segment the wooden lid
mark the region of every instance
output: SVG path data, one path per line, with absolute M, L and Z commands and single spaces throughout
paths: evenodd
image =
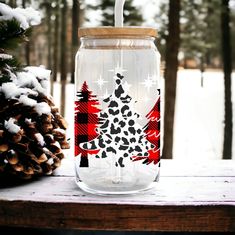
M 108 38 L 135 37 L 157 37 L 157 30 L 153 28 L 135 27 L 124 27 L 120 28 L 116 27 L 97 27 L 95 28 L 79 28 L 78 33 L 79 38 L 83 37 L 100 38 Z

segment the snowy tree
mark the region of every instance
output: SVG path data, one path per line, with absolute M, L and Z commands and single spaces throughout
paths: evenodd
M 51 174 L 53 170 L 59 166 L 64 155 L 61 149 L 70 147 L 67 141 L 65 131 L 67 124 L 54 104 L 52 97 L 48 93 L 48 85 L 50 77 L 50 71 L 42 67 L 29 66 L 27 67 L 22 66 L 14 56 L 8 53 L 17 48 L 20 43 L 27 41 L 32 25 L 38 25 L 41 22 L 40 13 L 31 8 L 24 9 L 20 8 L 13 9 L 5 4 L 0 3 L 0 175 L 4 175 L 7 180 L 11 178 L 6 176 L 12 176 L 25 179 L 29 179 L 36 175 Z
M 77 95 L 78 101 L 75 101 L 75 156 L 79 155 L 77 154 L 81 154 L 80 168 L 81 167 L 88 167 L 89 163 L 88 162 L 88 154 L 96 154 L 99 152 L 95 151 L 88 151 L 83 149 L 78 145 L 84 142 L 90 141 L 97 137 L 98 135 L 96 131 L 96 130 L 98 126 L 98 113 L 101 111 L 97 107 L 99 104 L 98 100 L 97 100 L 95 95 L 92 95 L 92 93 L 88 88 L 88 86 L 86 82 L 84 82 L 81 90 Z
M 39 13 L 31 8 L 23 9 L 19 8 L 13 9 L 8 6 L 4 4 L 0 3 L 0 72 L 1 70 L 0 77 L 0 85 L 5 82 L 11 81 L 10 73 L 14 73 L 21 70 L 22 68 L 17 58 L 13 56 L 6 53 L 9 50 L 14 50 L 19 44 L 27 41 L 31 31 L 31 25 L 36 25 L 40 23 L 41 19 Z
M 160 160 L 160 95 L 159 97 L 153 108 L 151 110 L 146 116 L 149 120 L 149 121 L 144 128 L 144 130 L 146 134 L 146 139 L 150 142 L 155 146 L 153 149 L 151 149 L 148 151 L 149 155 L 148 157 L 140 156 L 142 157 L 136 156 L 132 157 L 132 160 L 135 161 L 144 160 L 143 163 L 144 164 L 149 164 L 153 162 L 155 164 L 157 164 Z
M 137 122 L 140 115 L 134 111 L 133 107 L 134 103 L 131 98 L 124 89 L 123 82 L 124 77 L 118 72 L 115 77 L 116 85 L 115 89 L 111 96 L 103 100 L 108 103 L 108 107 L 104 111 L 100 113 L 100 119 L 99 136 L 90 142 L 84 143 L 80 145 L 82 149 L 89 150 L 100 150 L 96 157 L 99 158 L 105 158 L 111 156 L 116 158 L 116 166 L 124 167 L 123 159 L 134 155 L 139 156 L 148 156 L 148 150 L 154 147 L 152 143 L 146 139 L 144 130 L 142 128 Z

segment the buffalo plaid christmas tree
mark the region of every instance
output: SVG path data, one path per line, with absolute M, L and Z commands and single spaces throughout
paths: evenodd
M 149 164 L 153 162 L 155 164 L 157 164 L 160 160 L 160 95 L 159 97 L 153 108 L 151 110 L 146 116 L 149 120 L 149 121 L 144 128 L 144 130 L 146 134 L 146 139 L 150 142 L 155 146 L 154 148 L 148 151 L 149 155 L 148 157 L 142 157 L 136 156 L 132 157 L 133 161 L 145 160 L 143 162 L 143 164 Z
M 98 114 L 101 110 L 96 107 L 99 105 L 99 101 L 97 100 L 95 95 L 92 95 L 92 93 L 88 88 L 88 86 L 86 82 L 84 82 L 81 90 L 77 95 L 78 101 L 75 101 L 75 156 L 81 154 L 80 168 L 81 167 L 88 167 L 89 165 L 88 158 L 88 154 L 96 154 L 100 151 L 98 150 L 93 151 L 91 150 L 85 150 L 80 148 L 79 144 L 90 141 L 97 137 L 98 135 L 96 131 L 98 124 L 99 121 Z

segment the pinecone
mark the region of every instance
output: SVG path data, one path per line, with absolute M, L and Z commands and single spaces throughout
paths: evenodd
M 6 99 L 5 95 L 0 92 L 0 173 L 14 175 L 20 178 L 29 179 L 37 175 L 50 175 L 53 171 L 55 169 L 60 166 L 62 157 L 64 159 L 64 155 L 61 149 L 65 149 L 69 148 L 69 144 L 66 139 L 65 131 L 67 127 L 67 124 L 63 117 L 60 115 L 51 98 L 43 94 L 38 94 L 37 96 L 29 95 L 28 98 L 32 99 L 38 104 L 47 104 L 51 108 L 51 112 L 40 114 L 40 111 L 36 110 L 35 106 L 26 105 L 19 101 L 19 99 Z

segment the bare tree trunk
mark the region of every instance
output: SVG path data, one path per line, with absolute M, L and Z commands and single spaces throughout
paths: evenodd
M 13 8 L 17 7 L 16 6 L 16 0 L 9 0 L 9 6 L 11 6 Z
M 47 63 L 47 67 L 50 69 L 52 69 L 52 52 L 51 54 L 52 46 L 52 32 L 51 28 L 52 26 L 51 22 L 52 10 L 50 1 L 45 3 L 46 11 L 46 16 L 47 32 Z M 51 78 L 51 94 L 53 94 L 53 81 Z
M 200 65 L 201 79 L 201 86 L 203 89 L 204 85 L 204 78 L 205 66 L 203 54 L 200 58 Z
M 207 0 L 207 1 L 209 4 L 207 6 L 207 15 L 205 19 L 206 24 L 208 28 L 213 28 L 213 25 L 210 19 L 214 14 L 214 10 L 211 3 L 211 0 Z M 207 48 L 205 54 L 205 59 L 206 65 L 207 67 L 211 66 L 211 49 L 209 48 Z M 206 37 L 205 42 L 206 42 L 210 39 L 206 38 L 209 36 L 209 37 L 211 36 L 206 34 L 205 37 Z
M 166 159 L 171 159 L 173 155 L 173 137 L 174 131 L 173 133 L 174 122 L 175 108 L 176 88 L 176 84 L 178 65 L 178 55 L 180 40 L 179 14 L 180 12 L 180 0 L 170 0 L 169 13 L 169 20 L 168 31 L 169 31 L 167 39 L 166 50 L 166 59 L 165 82 L 165 104 L 164 127 L 164 141 L 163 152 L 162 157 Z
M 26 41 L 25 50 L 25 55 L 26 65 L 29 66 L 30 64 L 30 53 L 31 49 L 30 45 L 30 41 L 28 41 L 27 43 Z
M 65 113 L 65 91 L 67 72 L 67 42 L 66 38 L 67 26 L 67 2 L 66 0 L 62 0 L 62 4 L 63 6 L 61 9 L 61 49 L 61 58 L 60 62 L 61 74 L 61 112 L 63 116 Z
M 72 48 L 71 57 L 71 83 L 74 83 L 75 81 L 74 75 L 75 67 L 75 58 L 76 52 L 78 48 L 79 43 L 78 36 L 79 19 L 79 15 L 80 5 L 79 0 L 73 0 L 72 15 L 72 45 L 71 50 Z
M 29 66 L 30 64 L 30 41 L 28 41 L 27 43 L 26 41 L 25 48 L 25 57 L 26 65 Z M 22 7 L 25 8 L 26 8 L 26 1 L 28 0 L 22 0 Z
M 188 65 L 187 67 L 187 60 L 184 56 L 184 69 L 187 69 Z
M 54 92 L 54 82 L 56 82 L 57 81 L 58 67 L 59 48 L 59 20 L 60 16 L 59 11 L 60 7 L 59 9 L 60 2 L 58 2 L 56 3 L 55 12 L 54 31 L 53 51 L 53 64 L 52 75 L 53 79 L 51 81 L 51 92 L 52 96 Z
M 229 0 L 222 0 L 221 10 L 221 20 L 222 50 L 223 68 L 224 72 L 224 76 L 225 108 L 225 120 L 224 133 L 223 154 L 223 159 L 232 159 L 232 133 L 233 129 L 232 114 L 232 102 L 231 95 L 232 97 L 231 84 L 231 77 L 232 67 L 231 60 L 232 62 L 231 53 L 230 30 L 230 19 Z
M 47 50 L 48 48 L 47 59 L 47 64 L 48 68 L 52 69 L 50 68 L 52 67 L 51 64 L 51 48 L 52 40 L 51 23 L 51 5 L 49 2 L 46 6 L 46 12 L 47 16 L 46 14 L 47 28 L 47 43 L 48 47 Z

